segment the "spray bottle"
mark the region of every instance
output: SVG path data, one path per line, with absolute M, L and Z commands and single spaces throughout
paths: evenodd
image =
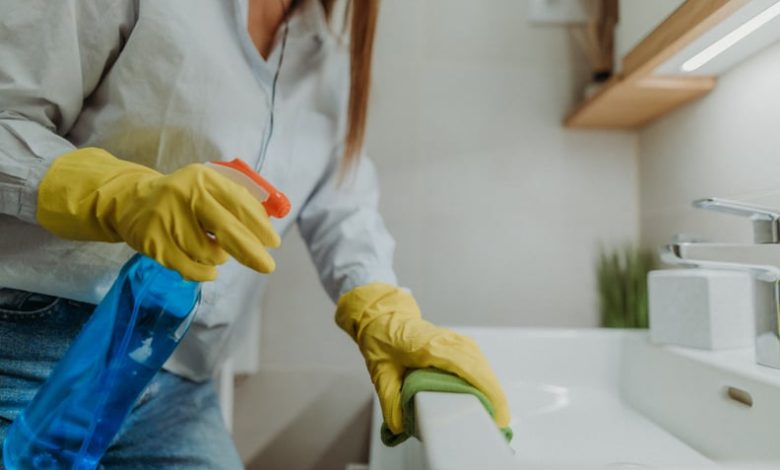
M 8 470 L 48 469 L 92 470 L 96 467 L 140 394 L 174 351 L 191 324 L 198 306 L 200 291 L 199 283 L 183 279 L 180 274 L 141 254 L 136 254 L 122 268 L 118 277 L 74 342 L 29 404 L 11 426 L 3 444 L 3 463 Z M 269 216 L 283 218 L 290 210 L 289 200 L 238 158 L 230 162 L 209 162 L 208 166 L 248 189 L 252 195 L 262 202 Z

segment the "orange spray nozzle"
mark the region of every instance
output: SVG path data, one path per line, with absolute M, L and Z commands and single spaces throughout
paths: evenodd
M 212 161 L 207 164 L 220 173 L 249 190 L 251 194 L 261 201 L 269 216 L 277 218 L 283 218 L 289 213 L 291 206 L 289 199 L 285 195 L 257 173 L 250 166 L 240 159 L 237 158 L 231 161 Z

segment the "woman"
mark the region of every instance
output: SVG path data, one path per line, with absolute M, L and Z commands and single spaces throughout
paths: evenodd
M 254 293 L 261 291 L 275 263 L 266 249 L 278 247 L 281 234 L 297 223 L 328 293 L 337 303 L 336 321 L 357 343 L 364 356 L 390 430 L 401 433 L 400 387 L 407 369 L 434 366 L 459 375 L 486 393 L 495 405 L 497 424 L 506 426 L 510 416 L 502 390 L 474 342 L 423 321 L 412 296 L 398 287 L 392 266 L 394 244 L 377 211 L 378 188 L 373 165 L 362 155 L 372 46 L 378 6 L 377 0 L 351 1 L 347 12 L 334 11 L 335 0 L 168 0 L 56 1 L 8 0 L 0 5 L 0 368 L 0 437 L 28 402 L 109 287 L 118 270 L 134 251 L 145 253 L 188 278 L 203 282 L 202 302 L 192 328 L 177 351 L 145 391 L 101 464 L 110 468 L 241 468 L 240 460 L 222 423 L 210 377 L 229 353 L 249 315 L 256 314 Z M 293 212 L 283 220 L 270 220 L 261 205 L 240 187 L 200 163 L 239 156 L 253 166 L 291 199 Z M 347 18 L 349 41 L 345 42 L 331 31 L 332 19 Z

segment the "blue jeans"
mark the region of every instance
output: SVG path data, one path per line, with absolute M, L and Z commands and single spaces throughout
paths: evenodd
M 142 394 L 119 433 L 101 461 L 101 469 L 239 469 L 243 467 L 235 447 L 222 419 L 213 382 L 193 382 L 161 370 Z M 18 416 L 65 352 L 93 311 L 94 305 L 22 291 L 0 288 L 0 441 L 2 441 L 13 419 Z

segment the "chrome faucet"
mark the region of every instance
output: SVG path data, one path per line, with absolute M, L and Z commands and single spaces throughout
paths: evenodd
M 754 235 L 754 244 L 698 243 L 676 243 L 668 245 L 661 253 L 661 259 L 668 263 L 706 268 L 747 271 L 752 273 L 759 282 L 754 283 L 756 331 L 755 346 L 757 363 L 774 368 L 780 368 L 780 331 L 778 327 L 778 317 L 780 310 L 780 210 L 749 205 L 745 203 L 714 198 L 694 201 L 694 207 L 746 217 L 752 220 Z

